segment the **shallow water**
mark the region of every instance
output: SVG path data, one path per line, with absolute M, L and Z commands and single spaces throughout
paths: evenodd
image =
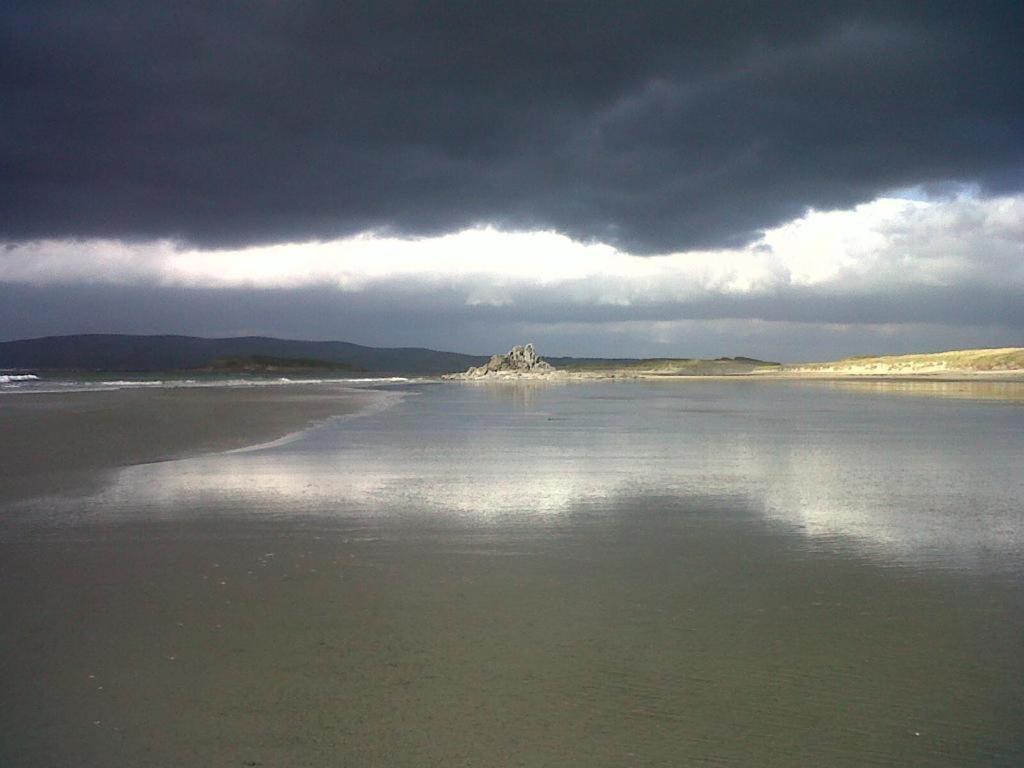
M 39 632 L 72 620 L 95 641 L 51 648 L 62 704 L 36 688 L 39 667 L 24 636 L 7 632 L 5 644 L 21 660 L 14 687 L 32 691 L 33 708 L 4 714 L 7 735 L 17 727 L 20 765 L 45 764 L 43 748 L 23 734 L 34 726 L 87 765 L 241 764 L 522 765 L 1020 765 L 1024 760 L 1024 562 L 1024 407 L 1017 401 L 792 382 L 691 381 L 488 386 L 424 384 L 387 412 L 325 426 L 273 447 L 125 469 L 111 487 L 88 499 L 46 499 L 18 507 L 18 518 L 41 523 L 12 528 L 4 548 L 14 573 L 51 568 L 49 592 L 24 577 L 6 591 L 5 611 L 20 617 L 30 599 L 51 609 Z M 112 681 L 101 694 L 74 688 L 78 668 L 100 669 Z M 86 563 L 65 573 L 59 565 L 72 553 Z M 133 658 L 131 675 L 117 664 Z
M 581 513 L 621 515 L 632 499 L 655 498 L 683 510 L 714 500 L 761 522 L 774 522 L 803 547 L 888 563 L 1021 574 L 1024 545 L 1024 408 L 1015 403 L 934 399 L 932 382 L 917 399 L 825 385 L 752 382 L 626 382 L 573 385 L 426 386 L 414 389 L 403 404 L 382 414 L 316 430 L 282 445 L 132 468 L 109 491 L 75 507 L 86 519 L 147 519 L 201 515 L 214 504 L 219 514 L 297 517 L 445 520 L 476 527 L 540 531 L 559 528 Z

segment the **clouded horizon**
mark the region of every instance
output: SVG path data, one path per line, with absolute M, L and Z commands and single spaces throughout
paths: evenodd
M 1024 344 L 1024 55 L 1016 38 L 1024 24 L 1020 3 L 646 3 L 639 7 L 610 3 L 259 3 L 235 6 L 39 3 L 8 3 L 0 28 L 0 168 L 0 339 L 78 332 L 260 334 L 488 353 L 531 339 L 547 354 L 664 356 L 750 355 L 793 361 L 858 354 Z

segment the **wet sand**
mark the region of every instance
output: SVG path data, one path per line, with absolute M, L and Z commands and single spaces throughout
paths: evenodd
M 0 399 L 0 503 L 42 495 L 86 493 L 102 486 L 112 471 L 121 467 L 249 446 L 274 440 L 330 418 L 359 412 L 386 397 L 382 393 L 325 385 L 269 386 L 253 387 L 220 387 L 6 395 Z
M 119 526 L 80 531 L 73 539 L 3 544 L 5 575 L 0 636 L 4 695 L 0 709 L 0 764 L 30 768 L 59 765 L 88 767 L 249 766 L 725 765 L 748 766 L 1012 766 L 1024 753 L 1016 719 L 1022 702 L 1019 593 L 999 581 L 892 572 L 852 560 L 826 561 L 800 557 L 785 536 L 696 510 L 685 523 L 669 522 L 664 500 L 648 499 L 649 512 L 625 526 L 614 520 L 580 520 L 557 535 L 529 536 L 442 526 L 202 523 Z
M 11 527 L 0 534 L 0 765 L 24 768 L 162 768 L 202 766 L 830 766 L 1018 766 L 1024 758 L 1024 653 L 1024 596 L 1018 570 L 959 569 L 954 561 L 900 561 L 836 538 L 812 543 L 797 526 L 764 516 L 765 500 L 743 492 L 734 468 L 717 496 L 660 481 L 649 467 L 613 492 L 598 495 L 595 477 L 678 453 L 682 444 L 638 439 L 672 417 L 661 386 L 643 389 L 653 399 L 634 401 L 636 391 L 616 384 L 579 401 L 580 390 L 535 390 L 530 403 L 485 390 L 439 387 L 371 418 L 323 428 L 282 449 L 134 468 L 76 524 Z M 577 492 L 538 515 L 539 494 L 500 513 L 499 499 L 518 499 L 528 479 L 542 489 L 546 466 L 558 491 L 575 479 Z M 453 510 L 452 489 L 464 474 L 482 508 L 442 514 L 422 503 L 435 498 Z M 749 396 L 725 400 L 713 433 L 695 432 L 703 448 L 737 422 L 730 408 L 745 402 L 744 421 L 751 415 Z M 598 426 L 623 455 L 622 464 L 596 462 Z M 715 401 L 699 400 L 682 418 L 707 415 Z M 363 495 L 361 485 L 376 467 L 385 479 Z M 763 433 L 782 432 L 795 414 L 787 411 Z M 103 518 L 108 501 L 135 516 Z M 715 459 L 732 463 L 736 452 L 728 440 Z M 602 407 L 628 419 L 592 421 Z M 838 406 L 833 393 L 815 389 L 821 405 Z M 301 482 L 260 485 L 278 473 Z M 799 441 L 814 439 L 813 422 L 804 422 Z M 179 477 L 147 499 L 143 489 Z M 848 413 L 859 415 L 868 401 L 857 396 Z M 215 400 L 222 425 L 230 397 Z M 167 509 L 178 515 L 160 521 L 146 516 Z M 275 518 L 252 514 L 261 507 L 279 510 Z M 722 466 L 709 464 L 702 488 Z M 586 462 L 571 449 L 586 442 Z M 88 507 L 74 498 L 59 508 Z

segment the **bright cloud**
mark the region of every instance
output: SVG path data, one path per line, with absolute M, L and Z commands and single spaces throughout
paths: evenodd
M 240 287 L 261 289 L 330 286 L 350 293 L 394 282 L 460 290 L 467 305 L 508 305 L 530 289 L 561 294 L 566 302 L 623 307 L 722 296 L 759 295 L 790 288 L 817 288 L 847 295 L 912 287 L 987 286 L 1024 288 L 1024 195 L 983 199 L 966 194 L 938 201 L 884 197 L 848 210 L 812 212 L 768 231 L 748 247 L 637 257 L 604 244 L 584 244 L 554 232 L 505 232 L 490 228 L 471 229 L 439 237 L 416 239 L 381 237 L 371 233 L 332 242 L 293 243 L 231 250 L 186 249 L 170 241 L 134 243 L 106 240 L 63 241 L 43 240 L 9 244 L 0 251 L 0 282 L 39 284 L 82 282 L 216 288 Z

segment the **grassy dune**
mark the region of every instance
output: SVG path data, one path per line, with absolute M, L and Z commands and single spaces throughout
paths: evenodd
M 949 351 L 937 353 L 914 354 L 894 356 L 855 357 L 829 362 L 785 366 L 777 370 L 782 373 L 826 373 L 850 375 L 884 375 L 962 373 L 1024 373 L 1024 348 L 997 348 Z

